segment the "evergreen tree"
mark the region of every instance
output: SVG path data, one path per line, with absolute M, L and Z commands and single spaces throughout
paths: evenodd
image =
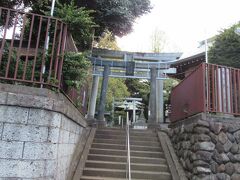
M 240 68 L 240 36 L 238 35 L 234 32 L 235 30 L 240 24 L 236 24 L 231 27 L 227 29 L 225 29 L 217 36 L 215 41 L 212 47 L 210 48 L 209 53 L 209 62 L 211 63 L 229 66 L 233 67 Z
M 145 80 L 139 79 L 126 79 L 125 82 L 131 97 L 140 98 L 142 98 L 142 102 L 145 106 L 144 109 L 144 113 L 145 117 L 148 117 L 148 106 L 149 102 L 150 88 L 150 82 Z
M 149 12 L 151 8 L 150 4 L 150 0 L 110 0 L 112 1 L 106 0 L 89 0 L 96 2 L 91 4 L 94 5 L 89 9 L 93 9 L 96 11 L 95 18 L 97 24 L 100 25 L 96 32 L 98 35 L 102 32 L 107 29 L 115 35 L 119 36 L 123 36 L 131 32 L 133 26 L 134 20 L 144 14 Z
M 112 110 L 112 106 L 113 98 L 117 99 L 129 97 L 130 95 L 130 94 L 126 85 L 125 84 L 124 79 L 116 78 L 109 78 L 108 86 L 107 90 L 106 103 L 106 111 L 110 111 Z M 98 92 L 98 102 L 96 103 L 99 103 L 101 89 L 102 79 L 101 80 L 99 83 L 100 84 Z
M 93 35 L 93 28 L 98 26 L 94 23 L 94 21 L 92 15 L 93 11 L 92 10 L 88 10 L 84 7 L 78 8 L 73 1 L 69 4 L 63 4 L 57 3 L 56 5 L 55 12 L 55 16 L 59 18 L 68 25 L 68 31 L 70 31 L 71 35 L 72 35 L 78 49 L 81 50 L 90 49 L 92 41 Z
M 150 12 L 151 9 L 150 0 L 74 0 L 74 3 L 79 7 L 77 8 L 84 7 L 89 10 L 93 10 L 96 12 L 93 14 L 96 24 L 100 25 L 96 30 L 96 35 L 100 36 L 106 29 L 113 33 L 113 35 L 122 36 L 127 34 L 132 31 L 133 24 L 135 19 L 146 13 Z M 39 1 L 35 0 L 18 0 L 14 1 L 10 0 L 0 0 L 0 6 L 12 8 L 17 7 L 15 6 L 22 7 L 31 7 L 33 12 L 39 14 L 44 14 L 44 12 L 49 11 L 51 6 L 52 0 L 43 0 Z M 59 3 L 64 4 L 71 4 L 72 0 L 58 0 Z

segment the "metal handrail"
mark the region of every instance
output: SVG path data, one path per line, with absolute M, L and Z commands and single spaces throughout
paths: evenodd
M 131 180 L 131 162 L 130 147 L 130 138 L 129 127 L 130 123 L 129 125 L 129 118 L 128 113 L 127 111 L 126 124 L 126 143 L 127 153 L 127 157 L 126 172 L 126 179 Z

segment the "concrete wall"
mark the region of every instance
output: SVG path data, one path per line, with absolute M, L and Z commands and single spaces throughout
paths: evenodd
M 171 125 L 171 129 L 169 134 L 176 153 L 177 154 L 184 169 L 188 177 L 188 179 L 195 180 L 238 180 L 240 179 L 240 118 L 232 117 L 220 116 L 212 115 L 200 114 L 195 116 L 194 116 L 180 122 L 175 123 Z
M 81 141 L 82 136 L 85 136 L 87 130 L 85 120 L 72 104 L 63 96 L 59 93 L 55 93 L 45 89 L 38 89 L 20 86 L 8 85 L 0 84 L 0 179 L 8 179 L 12 178 L 21 179 L 58 179 L 56 180 L 66 179 L 69 172 L 70 165 L 77 143 Z

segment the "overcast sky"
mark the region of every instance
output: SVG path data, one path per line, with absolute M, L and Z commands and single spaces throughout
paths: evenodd
M 160 30 L 165 32 L 167 41 L 164 51 L 167 52 L 180 51 L 186 54 L 190 54 L 197 51 L 198 42 L 204 40 L 205 37 L 211 37 L 218 33 L 221 29 L 226 28 L 240 21 L 240 0 L 151 0 L 153 7 L 152 12 L 137 19 L 132 33 L 122 38 L 118 39 L 118 44 L 122 50 L 131 51 L 143 51 L 147 52 L 151 51 L 151 38 L 153 31 L 157 28 Z

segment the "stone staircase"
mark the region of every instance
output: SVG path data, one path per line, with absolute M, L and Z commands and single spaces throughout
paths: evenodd
M 107 128 L 97 129 L 97 130 L 86 161 L 81 180 L 126 180 L 126 164 L 127 160 L 126 141 L 126 135 L 125 130 L 121 129 Z M 160 143 L 158 139 L 157 133 L 151 130 L 132 130 L 131 128 L 130 133 L 131 163 L 131 173 L 132 179 L 142 179 L 165 180 L 171 180 L 172 178 L 162 149 Z

